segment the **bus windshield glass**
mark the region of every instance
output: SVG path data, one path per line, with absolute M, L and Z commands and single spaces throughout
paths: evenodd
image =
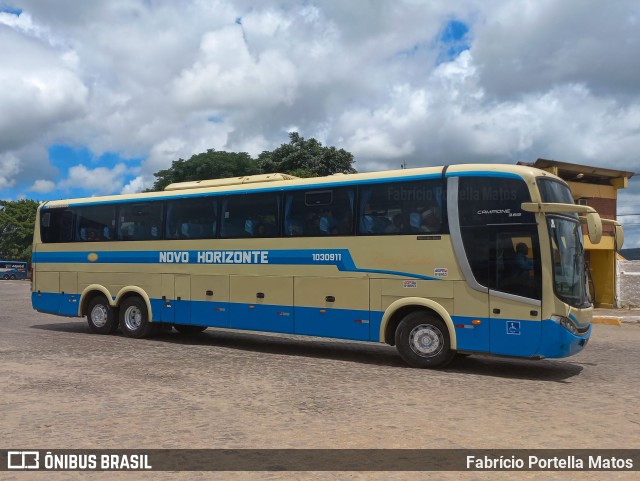
M 548 224 L 551 241 L 554 281 L 554 290 L 557 296 L 563 301 L 574 307 L 584 308 L 591 306 L 587 290 L 582 232 L 580 224 L 577 220 L 553 216 L 548 218 Z

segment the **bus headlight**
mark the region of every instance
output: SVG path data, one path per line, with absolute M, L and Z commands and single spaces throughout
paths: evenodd
M 550 319 L 562 326 L 570 332 L 575 335 L 579 335 L 579 332 L 578 328 L 572 320 L 566 317 L 557 315 L 552 315 Z

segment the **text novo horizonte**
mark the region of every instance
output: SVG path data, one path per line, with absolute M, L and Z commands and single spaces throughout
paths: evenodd
M 159 251 L 159 263 L 181 263 L 186 264 L 190 263 L 205 264 L 269 264 L 268 251 L 260 250 L 240 250 L 226 251 L 223 250 L 219 251 Z

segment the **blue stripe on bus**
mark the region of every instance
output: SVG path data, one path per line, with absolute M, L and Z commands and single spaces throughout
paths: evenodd
M 575 335 L 557 323 L 549 319 L 541 321 L 510 319 L 499 319 L 453 316 L 452 319 L 456 328 L 457 344 L 457 350 L 508 356 L 531 358 L 560 358 L 573 355 L 581 351 L 586 345 L 591 334 L 591 327 L 584 335 Z M 475 319 L 480 320 L 481 325 L 474 325 L 470 322 Z M 511 323 L 516 323 L 517 329 L 509 329 Z
M 308 307 L 295 307 L 295 323 L 294 334 L 367 341 L 371 340 L 369 316 L 370 314 L 368 310 L 356 310 L 329 308 Z
M 413 273 L 398 271 L 358 268 L 355 264 L 348 249 L 332 249 L 270 250 L 266 249 L 224 250 L 187 250 L 171 251 L 167 250 L 139 251 L 105 251 L 83 252 L 37 252 L 32 254 L 32 263 L 61 263 L 65 264 L 74 263 L 117 264 L 152 264 L 175 265 L 183 264 L 198 265 L 229 265 L 233 264 L 290 265 L 332 265 L 342 272 L 358 272 L 393 275 L 426 280 L 443 280 L 439 278 Z M 207 256 L 212 259 L 215 253 L 219 255 L 231 255 L 231 262 L 218 262 L 208 261 Z M 171 262 L 161 262 L 163 255 L 165 260 L 170 256 Z M 262 262 L 263 258 L 260 253 L 266 253 L 266 262 Z M 234 261 L 240 258 L 240 262 Z M 243 259 L 242 253 L 246 254 Z
M 299 306 L 284 306 L 221 302 L 174 300 L 168 303 L 160 299 L 151 299 L 153 321 L 160 322 L 180 323 L 212 327 L 223 327 L 236 329 L 296 334 L 332 338 L 378 342 L 381 320 L 385 312 Z M 591 327 L 584 335 L 576 336 L 552 320 L 535 321 L 495 319 L 457 316 L 452 316 L 457 338 L 457 349 L 463 351 L 522 357 L 560 358 L 570 356 L 579 352 L 587 345 L 591 332 Z M 77 316 L 77 301 L 80 294 L 34 293 L 32 297 L 33 308 L 39 311 L 72 317 Z M 518 334 L 507 334 L 508 322 L 518 322 Z M 474 319 L 480 319 L 481 325 L 475 325 L 470 322 Z
M 265 305 L 241 303 L 177 300 L 165 301 L 161 299 L 150 299 L 153 322 L 163 322 L 258 331 L 304 335 L 366 341 L 379 341 L 379 328 L 383 313 L 364 310 L 357 310 L 296 306 Z M 31 294 L 33 308 L 38 311 L 71 317 L 78 317 L 78 302 L 69 302 L 70 298 L 81 298 L 78 294 L 35 293 Z M 375 321 L 369 321 L 370 315 Z
M 585 334 L 578 336 L 573 334 L 558 323 L 551 320 L 543 320 L 541 327 L 541 342 L 535 355 L 547 358 L 559 358 L 571 356 L 581 351 L 586 346 L 592 331 L 592 325 Z
M 60 302 L 61 294 L 57 293 L 39 292 L 32 292 L 32 307 L 37 311 L 55 314 L 59 314 Z

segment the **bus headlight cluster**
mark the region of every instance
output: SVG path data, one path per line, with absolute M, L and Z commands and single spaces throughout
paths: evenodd
M 552 315 L 551 320 L 558 323 L 573 334 L 575 335 L 579 335 L 578 329 L 574 322 L 570 319 L 566 317 L 557 315 Z

